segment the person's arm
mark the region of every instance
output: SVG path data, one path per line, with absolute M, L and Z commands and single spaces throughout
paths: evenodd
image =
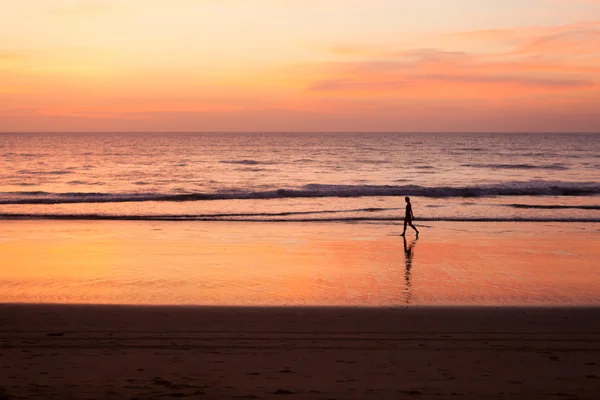
M 412 208 L 411 206 L 410 211 L 412 220 L 413 219 L 415 218 L 414 215 Z

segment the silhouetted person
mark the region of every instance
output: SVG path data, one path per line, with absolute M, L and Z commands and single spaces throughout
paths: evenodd
M 405 291 L 406 295 L 406 303 L 409 304 L 412 296 L 412 283 L 411 272 L 414 252 L 413 251 L 415 245 L 419 237 L 416 237 L 408 247 L 406 239 L 407 238 L 403 237 L 404 241 L 405 263 L 405 283 L 406 287 Z
M 414 215 L 412 210 L 412 206 L 410 202 L 410 198 L 405 196 L 405 200 L 407 204 L 406 207 L 404 223 L 404 230 L 401 236 L 405 236 L 406 232 L 407 224 L 415 230 L 417 237 L 419 234 L 419 232 L 412 222 L 414 218 Z

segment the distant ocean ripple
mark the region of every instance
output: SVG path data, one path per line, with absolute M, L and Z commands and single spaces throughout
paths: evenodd
M 598 221 L 600 208 L 599 135 L 557 134 L 304 134 L 174 134 L 40 134 L 0 134 L 0 218 L 198 220 L 388 221 L 402 217 L 403 196 L 412 196 L 421 221 Z

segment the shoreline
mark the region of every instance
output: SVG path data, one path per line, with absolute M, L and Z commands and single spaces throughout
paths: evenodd
M 394 307 L 405 306 L 600 306 L 600 249 L 596 245 L 600 239 L 600 224 L 504 223 L 459 223 L 439 222 L 417 225 L 422 232 L 418 239 L 411 235 L 401 238 L 402 224 L 384 224 L 293 223 L 289 224 L 230 222 L 100 221 L 91 224 L 84 221 L 0 221 L 0 258 L 4 265 L 0 278 L 0 303 L 116 304 L 238 306 L 313 306 Z
M 600 305 L 574 305 L 567 302 L 598 299 L 598 230 L 595 225 L 429 223 L 418 239 L 398 237 L 402 225 L 288 224 L 260 224 L 250 231 L 247 223 L 86 222 L 0 221 L 0 259 L 4 261 L 0 291 L 0 400 L 27 399 L 155 399 L 179 397 L 194 399 L 398 399 L 533 400 L 562 399 L 596 400 L 600 379 Z M 281 306 L 284 301 L 359 303 L 351 306 Z M 489 305 L 490 300 L 535 299 L 533 305 Z M 73 304 L 108 300 L 133 304 Z M 237 307 L 218 304 L 244 300 L 246 305 Z M 12 289 L 15 299 L 28 300 L 6 304 Z M 449 301 L 472 302 L 461 306 L 447 305 Z M 160 305 L 173 299 L 183 304 Z M 254 305 L 265 300 L 273 303 L 268 306 Z M 135 305 L 150 300 L 160 304 Z M 419 304 L 427 299 L 438 305 Z M 207 305 L 184 304 L 187 300 Z
M 192 222 L 255 223 L 329 223 L 333 224 L 344 223 L 389 223 L 394 222 L 398 224 L 404 223 L 402 219 L 394 218 L 369 218 L 365 217 L 329 219 L 239 219 L 207 218 L 191 216 L 176 216 L 158 217 L 148 216 L 74 215 L 45 215 L 41 216 L 31 215 L 12 215 L 4 216 L 0 215 L 0 221 L 99 221 L 132 222 Z M 419 218 L 417 222 L 446 222 L 469 223 L 570 223 L 596 224 L 600 222 L 600 218 L 574 218 L 569 219 L 559 218 L 472 218 Z

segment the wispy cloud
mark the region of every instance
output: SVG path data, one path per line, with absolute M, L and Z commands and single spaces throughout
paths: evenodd
M 298 130 L 484 130 L 491 126 L 499 130 L 600 130 L 600 20 L 556 25 L 446 32 L 417 31 L 404 36 L 392 31 L 386 36 L 384 29 L 373 35 L 359 34 L 341 25 L 330 36 L 318 35 L 318 52 L 312 39 L 303 42 L 284 39 L 275 46 L 264 45 L 280 25 L 269 26 L 268 35 L 252 36 L 247 25 L 222 25 L 219 17 L 200 25 L 193 14 L 180 32 L 179 14 L 157 30 L 164 12 L 171 10 L 158 0 L 130 3 L 114 1 L 61 1 L 72 6 L 41 11 L 52 27 L 65 28 L 61 35 L 45 37 L 38 30 L 34 41 L 26 31 L 22 42 L 5 41 L 0 53 L 0 112 L 4 129 L 85 129 L 136 129 L 245 130 L 249 129 Z M 146 27 L 142 30 L 121 12 L 131 6 L 131 16 Z M 113 23 L 112 36 L 106 40 L 104 15 Z M 233 44 L 245 44 L 252 52 L 231 51 Z M 193 47 L 204 40 L 215 44 L 216 48 Z M 270 55 L 266 58 L 249 62 L 256 52 Z M 178 33 L 161 43 L 163 31 Z M 154 5 L 153 9 L 135 8 L 140 4 Z M 175 0 L 196 4 L 204 0 Z M 303 21 L 303 29 L 314 29 Z M 283 8 L 285 3 L 269 0 Z M 203 28 L 214 22 L 213 30 Z M 243 0 L 229 1 L 248 5 Z M 294 37 L 304 39 L 304 32 Z
M 435 96 L 435 88 L 441 93 L 453 93 L 460 97 L 466 87 L 486 89 L 495 86 L 503 89 L 503 95 L 524 96 L 533 90 L 554 92 L 596 89 L 600 86 L 600 23 L 594 21 L 554 27 L 475 31 L 448 34 L 452 36 L 460 35 L 466 39 L 492 42 L 500 40 L 513 42 L 512 48 L 503 51 L 489 52 L 449 51 L 441 49 L 403 49 L 382 51 L 376 47 L 371 51 L 365 48 L 337 47 L 331 51 L 340 57 L 362 55 L 361 59 L 326 63 L 320 66 L 320 77 L 309 83 L 308 90 L 315 92 L 386 92 L 409 96 L 417 93 L 420 87 Z M 486 94 L 482 92 L 480 96 L 485 99 Z M 348 50 L 340 52 L 340 48 Z
M 526 43 L 518 49 L 520 52 L 532 54 L 553 55 L 559 55 L 563 56 L 579 54 L 593 54 L 600 55 L 600 23 L 592 23 L 584 26 L 573 26 L 563 30 L 536 37 Z
M 408 89 L 424 83 L 441 84 L 447 84 L 439 89 L 447 89 L 449 84 L 466 85 L 497 85 L 505 87 L 519 87 L 525 89 L 570 89 L 595 86 L 595 82 L 587 80 L 567 79 L 558 79 L 502 75 L 454 75 L 453 74 L 421 74 L 405 75 L 402 80 L 381 81 L 339 80 L 334 79 L 315 82 L 308 88 L 319 91 L 358 91 L 365 92 L 397 91 Z

